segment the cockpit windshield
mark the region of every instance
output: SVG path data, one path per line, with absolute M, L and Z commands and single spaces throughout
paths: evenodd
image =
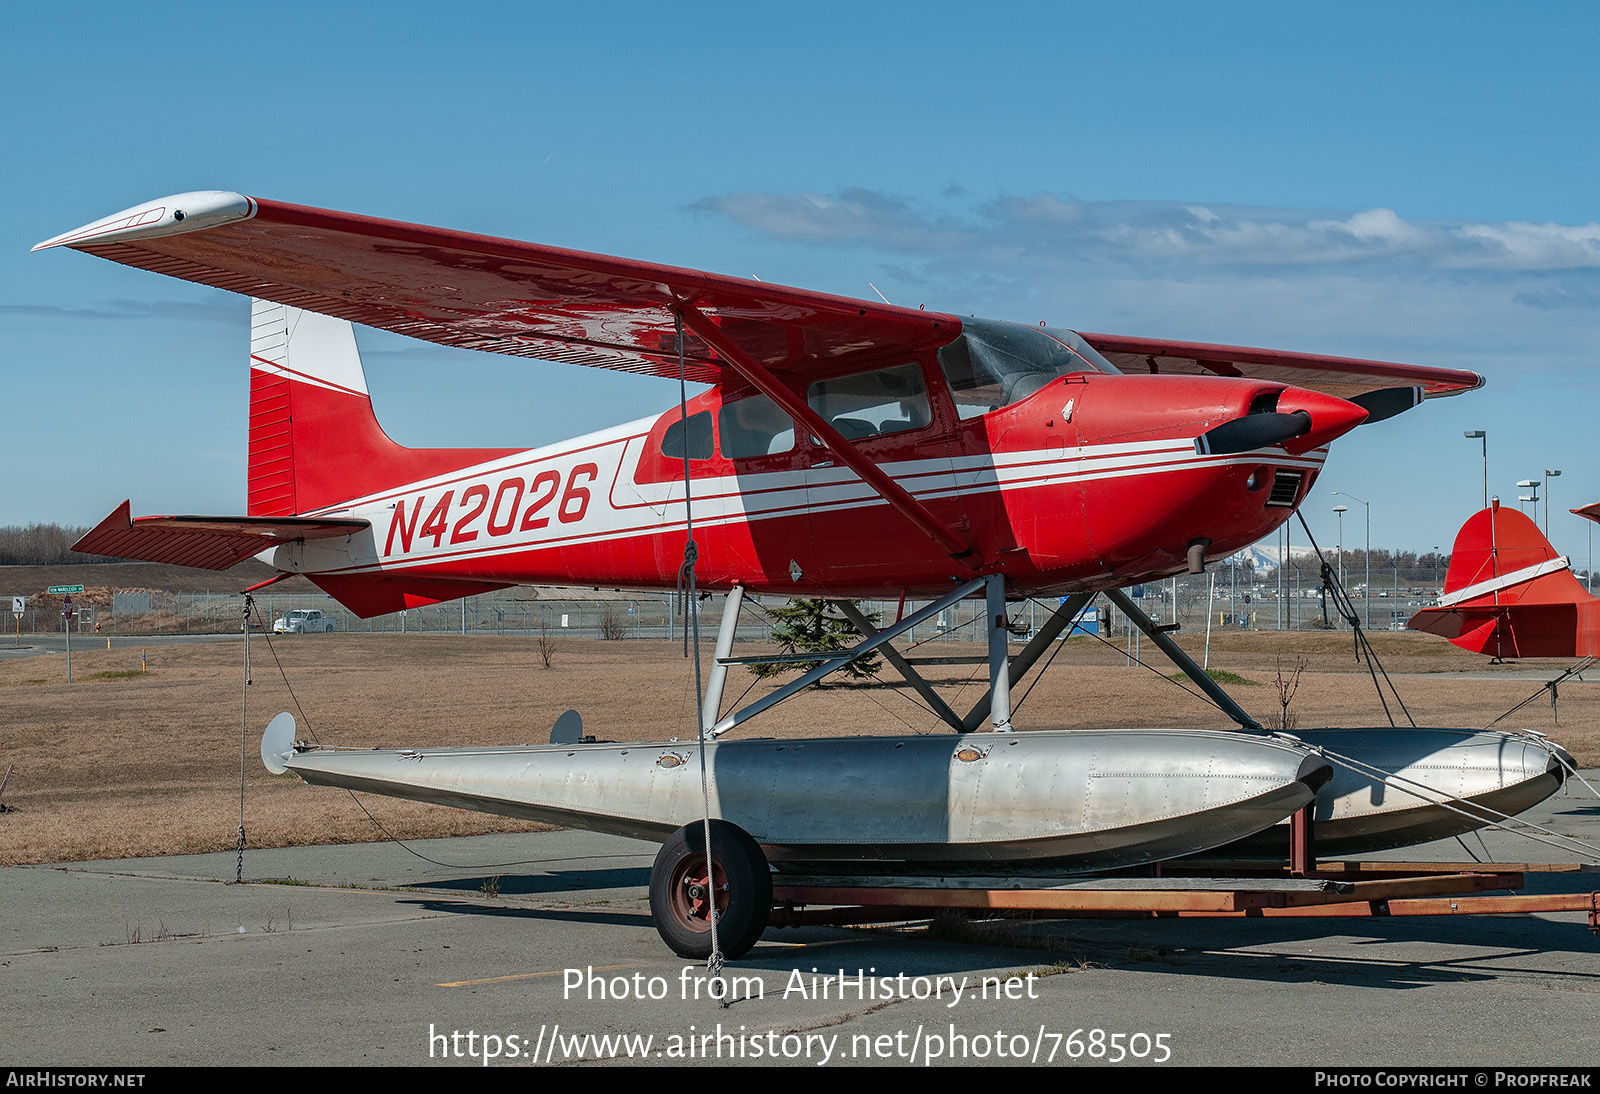
M 1120 371 L 1072 331 L 975 318 L 963 320 L 963 332 L 954 342 L 938 350 L 938 358 L 960 417 L 966 420 L 1020 401 L 1062 375 L 1092 371 L 1115 374 Z

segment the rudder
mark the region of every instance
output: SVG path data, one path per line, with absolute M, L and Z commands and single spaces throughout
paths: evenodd
M 351 323 L 267 300 L 252 300 L 247 511 L 250 516 L 281 516 L 314 513 L 390 488 L 508 454 L 510 449 L 413 449 L 395 443 L 382 429 L 374 414 Z

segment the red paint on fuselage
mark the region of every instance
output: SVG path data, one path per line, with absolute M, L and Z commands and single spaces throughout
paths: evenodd
M 1318 444 L 1355 426 L 1365 413 L 1340 399 L 1248 379 L 1077 374 L 1055 379 L 1025 400 L 961 421 L 933 361 L 922 362 L 932 415 L 928 425 L 853 442 L 982 558 L 981 572 L 1003 572 L 1012 593 L 1049 595 L 1122 586 L 1183 571 L 1189 542 L 1206 538 L 1213 558 L 1244 548 L 1280 526 L 1309 488 L 1321 464 L 1321 450 L 1293 455 L 1282 447 L 1222 457 L 1196 452 L 1194 438 L 1273 396 L 1281 407 L 1311 406 Z M 664 439 L 681 417 L 676 408 L 654 419 L 643 432 L 612 431 L 521 454 L 462 452 L 453 472 L 438 474 L 444 452 L 401 449 L 370 453 L 363 481 L 395 484 L 322 512 L 369 514 L 377 559 L 317 568 L 322 587 L 363 615 L 447 598 L 456 587 L 541 583 L 665 589 L 675 587 L 684 551 L 683 458 L 663 451 Z M 921 596 L 940 594 L 973 574 L 801 432 L 785 451 L 729 460 L 723 454 L 719 410 L 748 392 L 718 386 L 688 401 L 688 415 L 706 414 L 718 427 L 688 462 L 701 587 L 787 595 L 868 596 L 903 590 Z M 296 400 L 319 404 L 319 422 L 371 412 L 366 399 L 297 384 Z M 1294 477 L 1292 496 L 1268 505 L 1279 470 Z M 340 434 L 363 445 L 374 435 L 365 426 Z

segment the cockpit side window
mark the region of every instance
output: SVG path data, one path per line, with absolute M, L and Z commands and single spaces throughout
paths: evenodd
M 713 440 L 711 415 L 709 411 L 703 411 L 690 415 L 686 420 L 680 419 L 672 422 L 663 435 L 661 446 L 662 456 L 680 460 L 685 459 L 685 426 L 687 426 L 687 457 L 692 460 L 711 459 L 713 452 Z
M 753 395 L 722 404 L 718 418 L 722 456 L 727 459 L 742 459 L 784 453 L 793 449 L 795 440 L 794 422 L 771 399 L 763 395 Z
M 853 440 L 923 428 L 932 423 L 932 412 L 921 368 L 916 362 L 818 381 L 809 385 L 807 391 L 808 404 L 847 439 Z
M 970 419 L 1020 401 L 1062 375 L 1096 371 L 1116 373 L 1117 369 L 1072 331 L 1053 331 L 994 320 L 965 319 L 961 335 L 937 354 L 960 419 Z

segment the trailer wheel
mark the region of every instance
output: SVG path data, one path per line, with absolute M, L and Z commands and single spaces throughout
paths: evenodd
M 667 945 L 682 958 L 704 959 L 711 954 L 710 912 L 713 895 L 717 913 L 718 938 L 724 955 L 731 960 L 742 956 L 753 946 L 769 923 L 772 899 L 771 875 L 764 855 L 752 837 L 741 828 L 723 820 L 710 821 L 713 871 L 708 885 L 704 825 L 697 822 L 679 829 L 669 837 L 656 857 L 651 875 L 650 905 L 656 928 Z

